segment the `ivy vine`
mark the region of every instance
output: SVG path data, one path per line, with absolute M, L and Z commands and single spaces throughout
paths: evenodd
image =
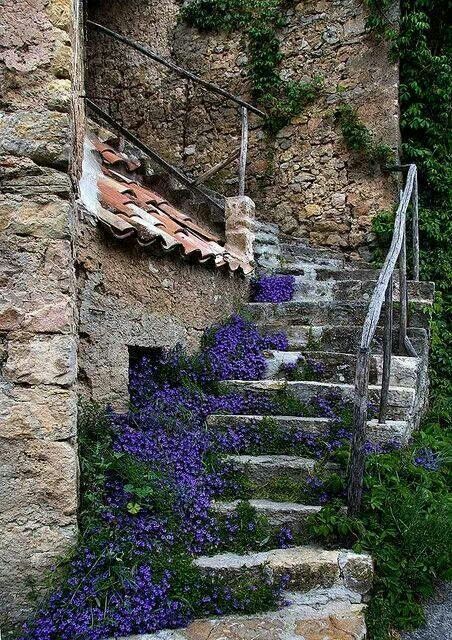
M 391 0 L 367 0 L 370 11 L 369 26 L 381 37 L 387 38 L 392 44 L 392 58 L 400 60 L 400 95 L 403 162 L 416 162 L 419 171 L 421 204 L 420 219 L 421 249 L 421 278 L 435 281 L 438 294 L 434 310 L 432 326 L 432 375 L 435 406 L 445 420 L 452 419 L 452 249 L 450 240 L 452 233 L 452 141 L 451 129 L 452 111 L 452 31 L 450 20 L 451 0 L 402 0 L 400 25 L 396 28 L 390 19 Z M 375 229 L 384 241 L 385 233 L 391 221 L 386 212 L 375 220 Z
M 338 107 L 336 111 L 336 118 L 339 123 L 343 137 L 348 148 L 353 151 L 360 153 L 367 159 L 372 162 L 378 163 L 384 166 L 394 162 L 395 159 L 393 150 L 386 144 L 377 141 L 374 135 L 359 118 L 357 110 L 349 104 L 343 104 Z
M 319 95 L 322 85 L 321 77 L 315 77 L 310 83 L 283 79 L 280 74 L 280 67 L 283 57 L 277 31 L 286 25 L 286 20 L 283 9 L 288 0 L 194 0 L 181 9 L 182 18 L 189 24 L 205 31 L 241 31 L 247 36 L 249 58 L 248 62 L 250 79 L 254 97 L 267 113 L 266 126 L 268 131 L 275 133 L 286 125 Z

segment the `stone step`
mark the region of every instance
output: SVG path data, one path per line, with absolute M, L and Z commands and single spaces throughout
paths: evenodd
M 140 636 L 130 636 L 118 640 L 366 640 L 365 609 L 361 595 L 344 587 L 337 586 L 329 588 L 315 588 L 304 593 L 290 592 L 283 594 L 288 604 L 276 610 L 248 615 L 231 615 L 196 620 L 183 629 L 164 630 Z
M 319 462 L 314 459 L 288 455 L 262 455 L 258 456 L 250 455 L 228 455 L 225 459 L 232 464 L 235 471 L 246 476 L 249 481 L 254 485 L 261 488 L 272 482 L 280 480 L 289 480 L 295 482 L 300 482 L 315 475 L 316 466 Z M 340 465 L 333 463 L 327 463 L 321 468 L 333 472 L 340 472 Z
M 368 311 L 369 302 L 347 302 L 325 301 L 316 301 L 298 302 L 294 301 L 279 303 L 249 303 L 244 305 L 244 311 L 251 320 L 266 325 L 272 325 L 279 328 L 295 325 L 313 325 L 317 326 L 334 325 L 363 325 Z M 410 304 L 409 315 L 409 322 L 411 327 L 429 328 L 429 314 L 422 304 L 414 301 Z M 394 326 L 397 327 L 399 315 L 399 308 L 394 306 Z M 384 321 L 384 307 L 379 320 L 379 325 L 382 326 Z
M 371 280 L 377 281 L 379 269 L 365 263 L 358 263 L 355 265 L 347 262 L 343 263 L 338 266 L 330 266 L 327 264 L 318 264 L 304 260 L 298 259 L 287 259 L 281 258 L 280 273 L 289 275 L 300 276 L 310 280 L 335 280 L 348 279 Z
M 391 442 L 403 445 L 406 444 L 411 434 L 408 422 L 403 420 L 389 420 L 382 425 L 375 419 L 368 421 L 368 425 L 367 440 L 373 443 L 384 444 Z M 280 429 L 290 431 L 296 431 L 321 437 L 327 436 L 330 428 L 330 420 L 326 418 L 298 417 L 293 416 L 272 416 L 271 420 L 275 422 Z M 257 425 L 264 420 L 269 420 L 268 416 L 252 415 L 240 415 L 219 414 L 207 416 L 207 424 L 214 429 L 224 429 L 229 426 L 234 427 L 238 427 L 248 425 Z
M 318 264 L 323 264 L 329 266 L 340 266 L 345 264 L 346 260 L 344 254 L 333 250 L 311 247 L 301 241 L 296 243 L 289 243 L 281 242 L 280 244 L 282 258 L 283 256 L 284 261 L 301 260 Z
M 357 353 L 361 339 L 362 325 L 351 324 L 347 326 L 343 325 L 294 325 L 282 327 L 287 335 L 289 351 L 302 349 L 332 352 Z M 426 329 L 410 328 L 407 333 L 419 354 L 428 342 Z M 378 327 L 372 344 L 372 352 L 376 354 L 382 354 L 383 327 Z M 398 353 L 397 331 L 393 331 L 393 352 Z M 260 323 L 261 329 L 270 332 L 275 330 L 275 325 Z
M 352 271 L 350 279 L 326 280 L 310 280 L 303 276 L 296 276 L 295 281 L 295 289 L 293 301 L 354 301 L 369 302 L 375 288 L 376 280 L 366 280 L 354 279 Z M 433 304 L 434 288 L 433 283 L 425 282 L 418 282 L 410 281 L 408 284 L 408 293 L 410 301 L 414 301 L 424 304 Z M 399 298 L 398 286 L 397 282 L 394 287 L 393 301 L 397 302 Z
M 257 583 L 261 578 L 263 570 L 269 579 L 278 580 L 285 576 L 288 582 L 288 588 L 298 591 L 306 591 L 317 588 L 344 587 L 365 596 L 371 588 L 373 576 L 373 565 L 370 556 L 366 554 L 358 554 L 345 550 L 327 550 L 314 546 L 303 546 L 241 555 L 228 553 L 200 557 L 195 560 L 195 565 L 206 575 L 238 580 L 242 577 L 255 578 Z
M 271 398 L 277 396 L 278 392 L 288 391 L 302 402 L 307 404 L 317 397 L 324 397 L 330 393 L 336 393 L 345 400 L 352 401 L 354 396 L 354 385 L 342 383 L 307 381 L 296 382 L 271 379 L 273 380 L 247 381 L 236 380 L 222 382 L 221 385 L 224 390 L 242 393 L 249 392 L 266 394 Z M 414 400 L 414 390 L 406 387 L 398 387 L 390 386 L 388 396 L 388 410 L 387 417 L 391 420 L 406 420 Z M 369 385 L 369 401 L 378 408 L 381 392 L 381 388 L 377 385 Z
M 305 350 L 307 351 L 270 351 L 266 353 L 267 367 L 264 378 L 285 379 L 286 375 L 282 369 L 286 365 L 296 364 L 299 358 L 305 358 L 322 365 L 322 372 L 318 377 L 323 381 L 344 382 L 350 384 L 354 383 L 356 368 L 356 355 L 338 352 L 316 351 Z M 415 387 L 420 363 L 420 359 L 407 356 L 400 356 L 394 355 L 391 362 L 390 383 L 394 386 Z M 372 355 L 369 380 L 371 384 L 381 384 L 382 379 L 383 361 L 382 355 Z
M 313 505 L 306 505 L 290 502 L 276 502 L 271 500 L 261 499 L 252 499 L 247 501 L 256 511 L 258 515 L 265 516 L 272 530 L 277 534 L 282 526 L 288 526 L 294 535 L 302 532 L 306 523 L 307 518 L 319 512 L 322 507 Z M 218 501 L 213 504 L 213 509 L 217 514 L 224 515 L 228 515 L 234 513 L 241 501 L 236 500 L 229 502 Z

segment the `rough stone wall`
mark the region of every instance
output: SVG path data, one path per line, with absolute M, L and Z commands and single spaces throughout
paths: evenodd
M 190 265 L 179 258 L 168 255 L 156 256 L 155 249 L 143 250 L 134 242 L 119 242 L 109 238 L 101 229 L 83 223 L 79 230 L 77 254 L 80 315 L 80 343 L 79 358 L 81 393 L 101 403 L 109 402 L 117 409 L 125 408 L 128 396 L 129 347 L 172 347 L 179 343 L 191 349 L 197 348 L 204 329 L 237 309 L 247 296 L 247 281 L 238 276 L 216 271 L 199 264 Z
M 378 211 L 392 206 L 398 190 L 392 179 L 347 150 L 334 117 L 335 106 L 343 100 L 357 107 L 361 119 L 385 142 L 397 149 L 399 145 L 398 66 L 388 60 L 388 47 L 365 32 L 366 8 L 362 0 L 304 0 L 288 9 L 288 25 L 280 33 L 284 59 L 282 67 L 283 77 L 307 81 L 318 75 L 323 76 L 325 86 L 321 97 L 272 140 L 267 139 L 259 127 L 251 134 L 247 194 L 256 201 L 258 218 L 279 224 L 283 232 L 308 239 L 313 244 L 342 248 L 353 253 L 365 247 L 371 239 L 371 218 Z M 147 84 L 150 72 L 133 62 L 134 71 L 113 72 L 104 64 L 107 57 L 122 69 L 136 57 L 118 60 L 118 44 L 94 40 L 91 71 L 96 90 L 105 89 L 116 95 L 115 109 L 149 143 L 197 175 L 225 157 L 239 143 L 240 125 L 237 110 L 225 101 L 172 77 L 173 89 L 164 83 Z M 166 0 L 160 3 L 140 2 L 130 10 L 120 3 L 102 1 L 96 4 L 96 18 L 131 37 L 147 43 L 156 50 L 211 81 L 249 99 L 246 43 L 241 34 L 201 33 L 176 21 L 179 1 Z M 233 196 L 238 182 L 233 171 L 228 170 L 212 185 Z M 158 130 L 151 122 L 160 117 Z
M 86 84 L 86 94 L 95 98 L 96 103 L 144 140 L 153 141 L 153 148 L 170 161 L 179 163 L 184 145 L 184 126 L 187 96 L 187 83 L 177 75 L 123 44 L 88 27 L 86 46 L 87 65 Z M 164 57 L 171 59 L 174 33 L 179 7 L 175 0 L 132 0 L 128 2 L 99 0 L 88 3 L 87 17 L 148 46 Z
M 76 401 L 77 352 L 73 239 L 74 217 L 73 192 L 69 163 L 74 135 L 71 83 L 74 78 L 74 45 L 78 32 L 75 27 L 78 5 L 70 0 L 3 0 L 0 4 L 2 27 L 0 46 L 0 85 L 2 92 L 0 107 L 0 446 L 0 594 L 0 626 L 21 619 L 29 612 L 30 604 L 27 598 L 32 582 L 38 588 L 48 569 L 75 539 L 77 498 Z

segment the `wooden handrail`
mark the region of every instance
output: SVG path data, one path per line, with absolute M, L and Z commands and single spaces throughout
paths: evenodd
M 254 113 L 262 118 L 266 118 L 266 114 L 256 107 L 215 84 L 205 80 L 190 71 L 171 62 L 153 51 L 148 47 L 116 32 L 98 23 L 88 19 L 86 23 L 101 32 L 127 45 L 153 60 L 175 72 L 182 77 L 192 80 L 206 89 L 230 100 Z
M 392 335 L 393 317 L 392 312 L 393 278 L 396 265 L 399 260 L 399 289 L 400 301 L 399 324 L 399 346 L 415 357 L 416 353 L 407 335 L 407 318 L 408 312 L 406 258 L 406 243 L 407 213 L 410 202 L 414 200 L 413 229 L 413 279 L 418 280 L 419 272 L 418 201 L 417 168 L 413 163 L 408 167 L 405 186 L 401 194 L 395 220 L 392 241 L 375 287 L 364 323 L 357 360 L 355 382 L 354 413 L 354 424 L 348 473 L 348 513 L 352 516 L 358 513 L 361 506 L 365 461 L 364 447 L 366 439 L 369 375 L 371 356 L 371 346 L 381 314 L 383 305 L 386 301 L 383 348 L 383 364 L 382 385 L 379 420 L 385 422 L 388 400 L 392 347 Z M 401 166 L 399 170 L 406 169 Z

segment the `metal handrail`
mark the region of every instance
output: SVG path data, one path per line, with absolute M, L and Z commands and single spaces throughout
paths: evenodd
M 213 83 L 207 81 L 188 70 L 173 63 L 151 50 L 148 46 L 136 42 L 98 23 L 88 19 L 86 23 L 98 30 L 124 43 L 157 62 L 177 73 L 182 77 L 192 80 L 206 89 L 230 100 L 265 119 L 266 114 L 258 108 L 226 90 Z
M 381 314 L 385 302 L 385 314 L 383 344 L 383 362 L 382 385 L 379 413 L 379 422 L 385 423 L 388 401 L 392 346 L 393 306 L 393 278 L 397 261 L 399 265 L 399 293 L 400 299 L 399 334 L 399 345 L 401 350 L 405 350 L 414 357 L 417 353 L 407 335 L 408 300 L 407 289 L 406 247 L 407 212 L 411 201 L 413 205 L 412 233 L 413 239 L 413 276 L 416 282 L 419 278 L 419 252 L 418 185 L 416 165 L 410 164 L 408 168 L 405 186 L 400 196 L 400 200 L 395 219 L 392 241 L 375 287 L 364 323 L 357 360 L 355 382 L 354 417 L 354 425 L 348 474 L 348 513 L 353 516 L 360 511 L 362 495 L 365 459 L 364 445 L 366 440 L 369 374 L 371 357 L 371 346 Z M 397 167 L 396 170 L 402 170 L 406 167 Z
M 191 180 L 181 172 L 160 157 L 157 153 L 146 147 L 146 153 L 152 157 L 166 168 L 170 167 L 172 173 L 180 172 L 181 180 L 189 189 L 200 191 L 197 186 L 233 162 L 239 155 L 238 186 L 238 195 L 245 195 L 246 173 L 246 168 L 248 149 L 249 131 L 248 112 L 252 112 L 262 118 L 266 118 L 266 114 L 261 110 L 226 90 L 213 83 L 204 80 L 195 74 L 175 64 L 156 53 L 146 46 L 116 32 L 98 23 L 88 19 L 86 24 L 109 36 L 123 43 L 181 76 L 198 84 L 204 88 L 225 98 L 235 103 L 240 107 L 241 117 L 241 145 L 238 153 L 234 152 L 195 180 Z M 88 103 L 93 111 L 103 111 L 88 97 Z M 122 126 L 115 121 L 115 125 L 117 129 Z M 128 132 L 130 140 L 130 132 Z
M 146 145 L 136 136 L 97 105 L 91 100 L 85 97 L 85 101 L 88 107 L 102 119 L 133 145 L 154 161 L 161 165 L 169 174 L 173 176 L 182 184 L 197 194 L 218 210 L 222 211 L 223 207 L 217 200 L 203 190 L 196 181 L 190 179 L 185 174 L 161 157 L 156 152 Z

